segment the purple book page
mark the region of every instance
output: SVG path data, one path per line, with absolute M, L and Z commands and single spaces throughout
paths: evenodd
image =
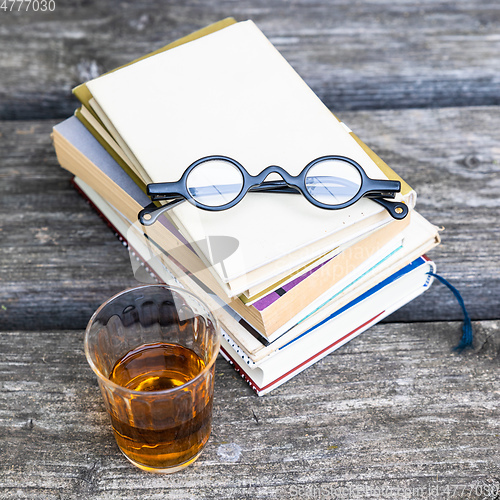
M 332 260 L 335 256 L 322 263 L 310 270 L 291 281 L 279 288 L 268 294 L 252 304 L 257 310 L 262 311 L 278 300 L 281 297 L 300 283 L 323 266 Z

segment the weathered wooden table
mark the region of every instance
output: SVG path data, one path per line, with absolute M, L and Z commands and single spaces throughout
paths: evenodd
M 35 3 L 9 1 L 0 7 L 0 466 L 0 498 L 122 499 L 253 498 L 500 498 L 500 424 L 499 420 L 500 284 L 500 4 L 466 0 L 420 1 L 247 1 L 119 2 L 90 0 L 67 6 L 56 0 L 54 12 L 33 11 Z M 70 176 L 58 166 L 49 138 L 51 127 L 77 107 L 69 89 L 75 85 L 227 15 L 253 19 L 330 108 L 419 192 L 418 210 L 437 225 L 444 226 L 443 244 L 431 252 L 440 273 L 460 288 L 474 322 L 474 348 L 461 354 L 451 350 L 461 336 L 461 312 L 451 293 L 437 282 L 426 294 L 269 395 L 259 399 L 223 360 L 218 361 L 213 435 L 206 449 L 195 465 L 173 476 L 152 475 L 135 469 L 117 451 L 94 376 L 86 362 L 82 349 L 83 330 L 93 310 L 111 294 L 135 284 L 127 252 L 69 184 Z

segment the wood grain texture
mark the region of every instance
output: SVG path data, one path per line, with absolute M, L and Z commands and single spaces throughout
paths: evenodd
M 54 328 L 84 328 L 93 311 L 112 294 L 137 283 L 133 278 L 128 253 L 107 227 L 76 192 L 70 183 L 71 175 L 59 167 L 49 136 L 53 122 L 1 122 L 2 158 L 0 174 L 0 329 L 25 328 L 39 329 Z
M 77 104 L 71 95 L 72 87 L 215 21 L 231 15 L 238 20 L 253 19 L 330 109 L 343 110 L 488 105 L 500 105 L 500 3 L 491 1 L 447 0 L 427 0 L 346 2 L 342 0 L 264 1 L 205 1 L 187 0 L 182 2 L 151 0 L 140 2 L 128 0 L 122 2 L 89 0 L 84 2 L 56 2 L 55 12 L 0 12 L 0 119 L 36 119 L 68 116 Z
M 428 254 L 436 262 L 438 271 L 459 288 L 472 315 L 478 319 L 498 319 L 500 312 L 500 244 L 500 194 L 497 190 L 500 177 L 500 132 L 497 124 L 500 120 L 500 108 L 496 107 L 468 108 L 342 113 L 341 118 L 417 191 L 417 210 L 434 224 L 445 229 L 441 232 L 442 244 Z M 408 321 L 422 321 L 440 319 L 455 319 L 461 315 L 455 297 L 443 286 L 436 283 L 423 297 L 391 316 L 391 320 Z
M 70 175 L 58 166 L 48 135 L 55 121 L 0 122 L 3 156 L 0 168 L 0 329 L 83 329 L 91 314 L 105 299 L 122 289 L 137 283 L 132 274 L 128 253 L 93 211 L 77 194 L 69 183 Z M 473 319 L 498 319 L 500 298 L 500 248 L 497 242 L 500 229 L 500 186 L 498 182 L 500 167 L 500 118 L 499 107 L 434 109 L 342 113 L 340 117 L 370 145 L 416 189 L 419 195 L 416 208 L 433 223 L 446 228 L 442 235 L 443 243 L 429 254 L 437 263 L 438 271 L 461 290 Z M 392 315 L 387 321 L 461 320 L 462 313 L 453 295 L 442 285 L 435 283 L 428 292 Z
M 476 322 L 475 349 L 459 354 L 451 351 L 461 328 L 458 323 L 433 323 L 377 325 L 269 395 L 259 399 L 223 359 L 217 362 L 213 431 L 206 449 L 195 464 L 179 474 L 164 476 L 142 472 L 130 465 L 117 449 L 94 375 L 84 359 L 82 331 L 0 332 L 0 490 L 2 499 L 158 499 L 353 498 L 450 498 L 493 499 L 500 486 L 498 388 L 499 377 L 500 321 Z M 444 493 L 445 488 L 457 485 L 467 488 L 466 495 Z M 341 495 L 341 488 L 350 488 L 358 495 Z M 397 494 L 397 488 L 410 488 L 410 494 Z M 394 495 L 380 495 L 382 486 Z M 431 487 L 441 495 L 430 495 Z
M 262 1 L 99 1 L 57 2 L 56 12 L 0 12 L 0 157 L 0 499 L 228 499 L 393 498 L 500 499 L 499 420 L 500 298 L 500 175 L 500 3 L 491 1 L 425 0 L 344 2 L 340 0 Z M 70 88 L 226 16 L 253 19 L 323 101 L 418 191 L 417 209 L 436 225 L 445 226 L 441 245 L 430 253 L 441 273 L 460 289 L 474 320 L 474 348 L 460 354 L 452 350 L 461 336 L 461 312 L 452 294 L 436 282 L 427 293 L 351 342 L 267 396 L 259 399 L 222 358 L 217 365 L 213 433 L 207 447 L 195 465 L 174 476 L 151 475 L 137 470 L 121 456 L 113 439 L 96 380 L 83 355 L 83 330 L 92 312 L 113 293 L 138 283 L 132 274 L 128 252 L 70 185 L 70 175 L 58 166 L 49 136 L 52 125 L 75 110 Z

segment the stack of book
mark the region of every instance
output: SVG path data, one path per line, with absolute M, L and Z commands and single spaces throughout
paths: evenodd
M 223 329 L 221 352 L 260 395 L 271 391 L 423 292 L 431 284 L 434 265 L 424 254 L 439 242 L 438 230 L 414 210 L 416 193 L 348 128 L 331 113 L 253 23 L 226 19 L 78 87 L 73 91 L 82 104 L 75 115 L 54 127 L 53 140 L 60 165 L 74 174 L 74 184 L 159 281 L 184 286 L 210 305 Z M 147 184 L 178 181 L 192 162 L 215 154 L 237 159 L 252 176 L 272 165 L 278 165 L 294 176 L 315 158 L 330 155 L 347 156 L 359 164 L 370 178 L 398 180 L 402 188 L 396 199 L 410 207 L 408 216 L 395 220 L 381 205 L 366 197 L 341 210 L 321 209 L 297 194 L 249 192 L 238 205 L 223 211 L 205 211 L 188 202 L 177 204 L 147 227 L 138 221 L 138 213 L 151 202 L 146 193 Z

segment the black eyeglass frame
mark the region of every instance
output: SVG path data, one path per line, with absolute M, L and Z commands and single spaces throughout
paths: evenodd
M 334 210 L 346 208 L 365 196 L 380 204 L 396 219 L 403 219 L 408 214 L 408 208 L 405 203 L 388 201 L 383 198 L 393 198 L 401 189 L 401 182 L 392 180 L 381 180 L 371 179 L 357 162 L 347 157 L 335 155 L 323 156 L 309 162 L 297 176 L 293 176 L 281 167 L 272 165 L 253 177 L 238 161 L 226 156 L 214 155 L 201 158 L 192 163 L 185 171 L 180 179 L 175 182 L 153 183 L 147 185 L 147 193 L 152 201 L 171 201 L 160 207 L 152 203 L 139 212 L 139 220 L 144 225 L 150 225 L 154 223 L 160 214 L 186 200 L 201 209 L 212 211 L 219 211 L 231 208 L 241 201 L 249 191 L 256 192 L 290 193 L 301 194 L 311 203 L 319 208 Z M 239 194 L 232 200 L 224 205 L 216 206 L 204 205 L 192 197 L 187 187 L 187 180 L 191 171 L 203 163 L 214 160 L 219 160 L 228 162 L 238 169 L 242 176 L 243 182 Z M 333 205 L 326 204 L 318 201 L 307 191 L 306 180 L 309 170 L 319 163 L 330 160 L 338 160 L 346 162 L 355 168 L 361 176 L 361 184 L 356 194 L 344 203 Z M 264 181 L 272 173 L 277 173 L 282 177 L 283 181 Z

